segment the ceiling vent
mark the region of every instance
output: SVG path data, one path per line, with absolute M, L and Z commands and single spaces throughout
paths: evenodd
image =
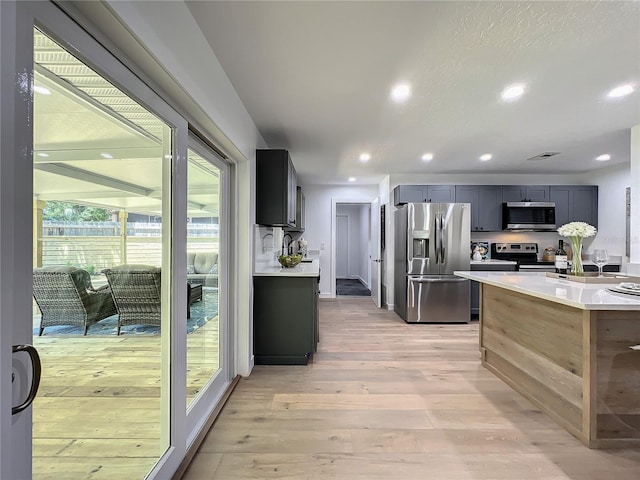
M 528 158 L 527 161 L 534 161 L 543 160 L 556 155 L 560 153 L 561 152 L 545 152 L 538 155 Z

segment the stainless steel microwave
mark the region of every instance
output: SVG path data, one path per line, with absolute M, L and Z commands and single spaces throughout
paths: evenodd
M 556 230 L 555 213 L 555 203 L 551 202 L 507 202 L 503 204 L 503 230 L 521 230 L 544 231 L 551 231 Z

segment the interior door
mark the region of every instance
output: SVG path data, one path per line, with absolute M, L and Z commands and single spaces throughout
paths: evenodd
M 371 296 L 377 307 L 380 308 L 382 304 L 380 278 L 381 280 L 382 258 L 382 254 L 380 230 L 380 201 L 377 197 L 371 204 L 370 213 L 370 254 L 369 256 L 370 260 L 371 282 L 370 281 Z
M 336 219 L 336 279 L 343 279 L 348 277 L 348 259 L 349 261 L 348 248 L 349 241 L 348 232 L 348 217 L 345 215 L 338 215 Z

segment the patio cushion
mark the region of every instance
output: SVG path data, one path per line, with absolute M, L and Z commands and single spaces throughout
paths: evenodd
M 218 252 L 187 252 L 187 278 L 188 282 L 209 287 L 218 287 Z

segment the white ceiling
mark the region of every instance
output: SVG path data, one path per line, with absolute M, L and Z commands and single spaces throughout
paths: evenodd
M 640 91 L 615 101 L 606 98 L 607 91 L 624 82 L 640 83 L 640 2 L 567 1 L 541 2 L 466 2 L 444 1 L 416 2 L 259 2 L 195 1 L 186 3 L 270 148 L 289 148 L 299 175 L 305 183 L 346 183 L 349 176 L 356 176 L 359 183 L 376 183 L 386 174 L 490 172 L 511 173 L 556 173 L 583 172 L 630 160 L 630 127 L 640 124 Z M 394 104 L 388 97 L 391 87 L 399 81 L 411 83 L 413 95 L 405 105 Z M 527 83 L 527 92 L 519 102 L 505 103 L 499 98 L 504 86 L 520 82 Z M 530 161 L 525 159 L 551 150 L 561 153 L 546 160 Z M 365 166 L 357 158 L 363 150 L 373 155 Z M 427 164 L 419 160 L 424 152 L 433 152 L 435 158 Z M 604 152 L 612 155 L 610 162 L 598 162 L 593 159 Z M 493 160 L 480 163 L 479 155 L 492 152 Z

